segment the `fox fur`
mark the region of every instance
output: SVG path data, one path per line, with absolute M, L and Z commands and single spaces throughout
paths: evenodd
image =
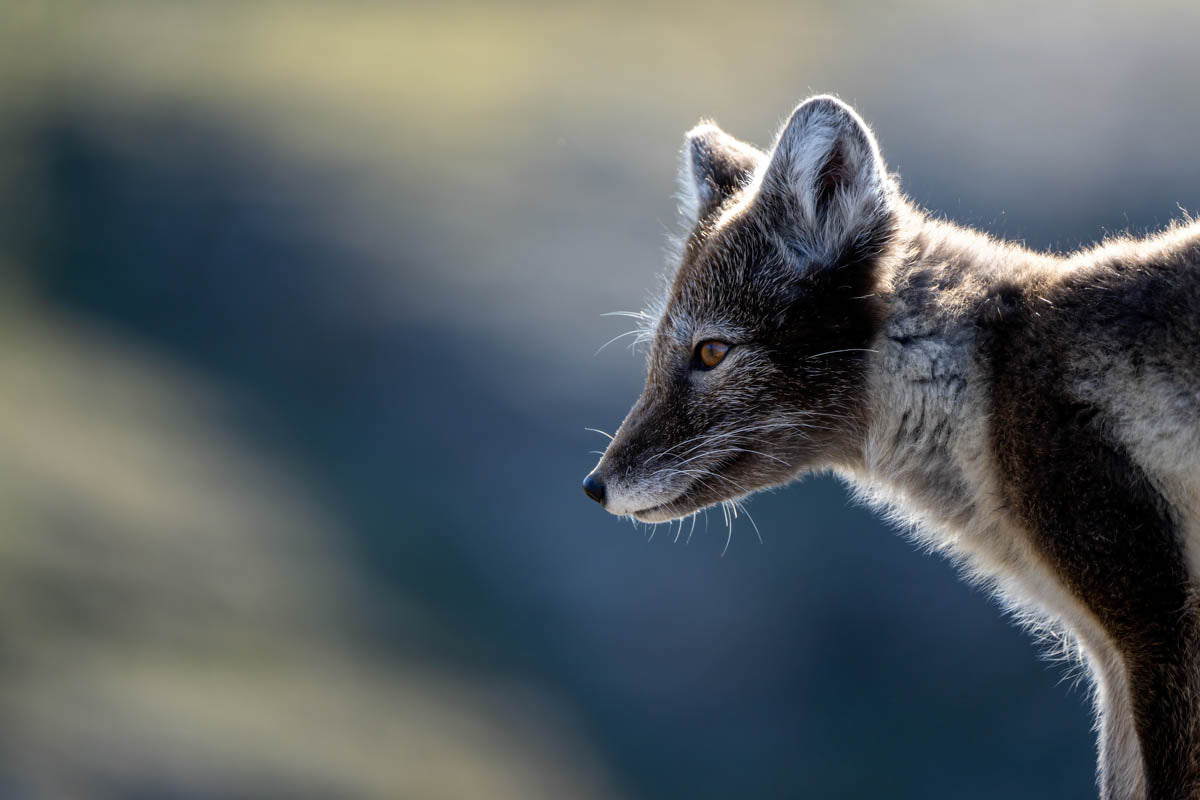
M 855 111 L 834 97 L 818 96 L 797 107 L 766 153 L 704 122 L 687 134 L 680 179 L 689 229 L 660 307 L 645 315 L 649 353 L 646 386 L 584 487 L 611 512 L 653 522 L 672 520 L 818 470 L 832 470 L 932 547 L 948 552 L 1029 620 L 1060 630 L 1073 642 L 1093 681 L 1099 739 L 1098 783 L 1103 800 L 1200 799 L 1200 225 L 1188 221 L 1147 239 L 1119 238 L 1067 256 L 1035 252 L 929 216 L 905 198 L 884 163 L 875 136 Z M 728 348 L 715 367 L 702 362 L 700 347 L 714 341 Z

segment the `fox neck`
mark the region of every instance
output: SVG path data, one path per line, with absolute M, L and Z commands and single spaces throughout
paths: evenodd
M 1002 281 L 1052 268 L 1053 259 L 997 241 L 978 232 L 928 218 L 912 206 L 903 206 L 892 256 L 881 262 L 880 295 L 886 312 L 874 343 L 867 371 L 865 426 L 851 458 L 837 468 L 869 499 L 885 505 L 894 517 L 930 533 L 940 529 L 943 538 L 957 539 L 959 531 L 982 524 L 981 491 L 985 486 L 987 451 L 986 417 L 987 398 L 975 372 L 975 314 Z

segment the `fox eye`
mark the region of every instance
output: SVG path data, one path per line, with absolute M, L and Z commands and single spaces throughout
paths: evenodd
M 718 340 L 707 340 L 697 345 L 696 357 L 703 369 L 711 369 L 717 366 L 725 357 L 731 346 Z

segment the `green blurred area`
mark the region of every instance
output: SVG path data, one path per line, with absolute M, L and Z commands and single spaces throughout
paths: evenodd
M 683 133 L 702 115 L 763 146 L 795 103 L 811 92 L 838 92 L 872 122 L 907 191 L 939 214 L 1041 247 L 1067 249 L 1115 230 L 1153 228 L 1200 204 L 1195 4 L 773 3 L 696 3 L 70 2 L 13 3 L 0 12 L 0 510 L 0 794 L 21 797 L 1094 797 L 1087 698 L 1056 684 L 1061 674 L 948 566 L 915 552 L 824 478 L 750 502 L 765 543 L 715 517 L 688 543 L 601 515 L 577 490 L 603 441 L 584 427 L 614 428 L 637 393 L 643 367 L 618 345 L 592 354 L 620 329 L 603 312 L 638 307 L 657 286 L 666 235 L 675 231 L 675 157 Z

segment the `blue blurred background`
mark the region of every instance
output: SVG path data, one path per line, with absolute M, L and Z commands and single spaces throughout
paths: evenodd
M 823 477 L 751 501 L 762 544 L 744 517 L 728 533 L 720 512 L 683 537 L 608 517 L 578 490 L 605 439 L 584 428 L 614 429 L 641 388 L 642 356 L 603 342 L 626 329 L 605 311 L 638 309 L 657 286 L 667 234 L 676 231 L 674 170 L 683 132 L 703 115 L 763 146 L 795 103 L 814 91 L 838 92 L 875 125 L 887 158 L 915 200 L 945 217 L 1041 248 L 1071 249 L 1114 231 L 1154 229 L 1200 203 L 1197 4 L 1151 4 L 829 3 L 136 2 L 41 1 L 0 10 L 0 704 L 0 795 L 165 798 L 255 797 L 506 798 L 1094 798 L 1087 690 L 943 560 L 920 553 Z

